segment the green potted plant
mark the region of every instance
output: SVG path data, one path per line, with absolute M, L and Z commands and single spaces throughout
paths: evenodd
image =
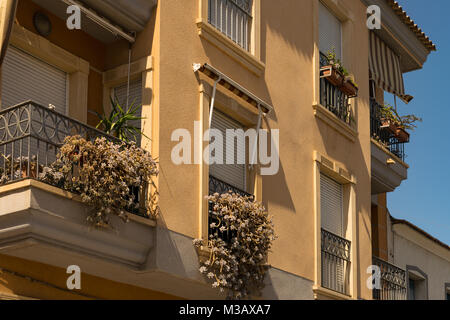
M 326 57 L 329 64 L 320 68 L 321 77 L 323 77 L 329 82 L 333 85 L 339 87 L 344 83 L 346 75 L 349 75 L 345 69 L 342 65 L 340 61 L 336 56 L 335 50 L 334 48 L 328 52 Z
M 141 135 L 148 138 L 137 126 L 133 125 L 133 122 L 141 120 L 145 118 L 139 116 L 139 109 L 141 106 L 134 103 L 134 102 L 127 108 L 123 108 L 116 97 L 115 99 L 111 98 L 111 111 L 109 115 L 106 115 L 104 111 L 100 114 L 94 111 L 88 111 L 96 115 L 101 120 L 95 128 L 101 128 L 105 132 L 125 142 L 137 141 L 139 136 Z
M 327 53 L 326 57 L 328 62 L 328 66 L 321 67 L 320 72 L 322 77 L 325 77 L 330 83 L 338 88 L 342 92 L 346 95 L 350 97 L 356 97 L 358 92 L 358 86 L 354 80 L 354 76 L 349 74 L 346 68 L 343 66 L 341 61 L 337 58 L 336 53 L 333 47 L 332 50 Z

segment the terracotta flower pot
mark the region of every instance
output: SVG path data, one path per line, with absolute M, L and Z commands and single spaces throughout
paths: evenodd
M 346 95 L 350 97 L 356 97 L 358 93 L 358 88 L 350 81 L 348 80 L 347 79 L 339 89 Z
M 391 134 L 395 135 L 397 130 L 397 125 L 395 123 L 388 119 L 381 119 L 381 128 L 384 129 L 388 130 Z
M 343 74 L 339 71 L 333 65 L 329 65 L 327 66 L 321 67 L 320 72 L 321 77 L 323 77 L 329 82 L 333 85 L 339 87 L 344 83 L 345 78 Z
M 410 134 L 398 124 L 395 123 L 388 119 L 381 119 L 382 124 L 381 127 L 387 130 L 401 143 L 405 143 L 409 142 L 410 136 Z
M 410 136 L 410 135 L 407 131 L 400 127 L 397 127 L 396 131 L 394 135 L 396 138 L 400 143 L 405 143 L 409 142 Z

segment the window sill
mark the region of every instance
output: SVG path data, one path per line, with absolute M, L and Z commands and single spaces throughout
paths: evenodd
M 253 55 L 239 46 L 219 31 L 213 26 L 207 22 L 202 19 L 198 19 L 196 23 L 198 28 L 198 33 L 200 37 L 206 40 L 221 50 L 230 57 L 238 62 L 246 68 L 253 73 L 258 76 L 262 76 L 265 70 L 265 64 Z
M 352 142 L 355 142 L 358 136 L 358 132 L 350 126 L 341 120 L 323 106 L 319 104 L 315 104 L 313 107 L 315 116 L 320 119 L 328 125 L 334 129 L 343 136 Z
M 352 300 L 354 299 L 350 296 L 325 288 L 321 286 L 313 286 L 314 299 L 317 300 Z

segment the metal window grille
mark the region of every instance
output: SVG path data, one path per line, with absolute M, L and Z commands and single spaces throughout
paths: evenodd
M 350 259 L 351 242 L 323 229 L 321 231 L 321 266 L 322 286 L 331 290 L 344 294 L 349 295 L 349 290 L 350 268 L 351 264 Z
M 252 21 L 252 8 L 253 0 L 209 0 L 208 22 L 215 27 L 233 41 L 244 49 L 248 51 L 249 49 L 251 21 Z
M 406 274 L 405 270 L 395 266 L 379 258 L 373 257 L 373 265 L 380 267 L 381 274 L 380 289 L 373 289 L 373 300 L 406 300 L 407 296 L 406 279 Z

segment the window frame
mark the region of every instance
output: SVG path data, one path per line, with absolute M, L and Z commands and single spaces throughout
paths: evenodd
M 408 282 L 407 291 L 407 297 L 410 301 L 410 281 L 414 281 L 414 296 L 415 300 L 427 300 L 429 299 L 428 276 L 423 270 L 416 266 L 406 265 L 406 273 Z
M 342 299 L 355 298 L 358 294 L 357 282 L 358 283 L 356 268 L 358 259 L 358 253 L 354 244 L 356 240 L 356 184 L 357 182 L 355 176 L 348 171 L 343 164 L 336 161 L 328 156 L 323 155 L 316 150 L 313 157 L 314 161 L 314 198 L 315 252 L 315 270 L 314 285 L 313 289 L 316 296 L 331 296 L 338 299 Z M 321 210 L 321 200 L 320 179 L 323 174 L 343 185 L 343 205 L 345 218 L 344 225 L 346 229 L 343 238 L 351 242 L 348 294 L 337 293 L 322 286 L 322 246 L 321 239 L 322 233 Z
M 217 30 L 221 32 L 230 39 L 246 51 L 250 51 L 252 42 L 251 36 L 253 27 L 254 13 L 254 0 L 239 0 L 242 1 L 249 1 L 250 10 L 246 11 L 236 0 L 208 0 L 208 23 L 215 27 Z M 235 30 L 236 41 L 231 34 L 231 37 L 228 33 L 228 15 L 230 7 L 235 8 L 244 16 L 247 23 L 246 30 L 242 30 L 242 34 L 239 34 L 238 30 Z M 214 20 L 212 15 L 213 11 L 211 6 L 213 1 L 214 1 L 216 5 L 220 3 L 225 2 L 226 12 L 221 12 L 220 19 L 220 27 L 216 16 Z M 242 35 L 243 39 L 241 44 L 238 38 Z M 225 31 L 222 26 L 224 19 L 225 21 Z M 231 16 L 231 19 L 237 17 L 235 16 Z M 240 26 L 244 28 L 244 25 Z M 233 30 L 230 32 L 233 33 Z M 225 13 L 225 17 L 223 16 Z
M 265 68 L 265 64 L 261 60 L 261 0 L 253 0 L 252 18 L 249 38 L 250 42 L 248 51 L 237 44 L 226 35 L 220 31 L 214 26 L 208 22 L 209 12 L 209 0 L 199 0 L 199 16 L 196 22 L 198 34 L 200 38 L 207 41 L 214 46 L 218 48 L 225 54 L 239 63 L 245 68 L 260 78 L 264 74 Z
M 203 134 L 209 127 L 209 119 L 210 105 L 213 89 L 213 84 L 208 80 L 203 79 L 199 87 L 200 99 L 200 117 L 198 132 L 199 157 L 201 157 L 199 164 L 200 187 L 198 192 L 199 206 L 198 215 L 199 219 L 198 238 L 207 241 L 209 228 L 208 219 L 209 215 L 208 212 L 209 204 L 206 198 L 209 194 L 209 165 L 203 161 L 203 152 L 209 143 L 203 139 Z M 227 95 L 226 90 L 219 85 L 216 92 L 214 109 L 216 109 L 238 122 L 243 126 L 244 131 L 249 128 L 256 127 L 259 114 L 255 110 L 247 108 L 236 99 Z M 262 179 L 255 169 L 251 171 L 247 163 L 246 170 L 246 188 L 245 192 L 253 195 L 256 201 L 260 201 L 262 194 Z M 248 148 L 246 148 L 246 160 L 248 156 Z

